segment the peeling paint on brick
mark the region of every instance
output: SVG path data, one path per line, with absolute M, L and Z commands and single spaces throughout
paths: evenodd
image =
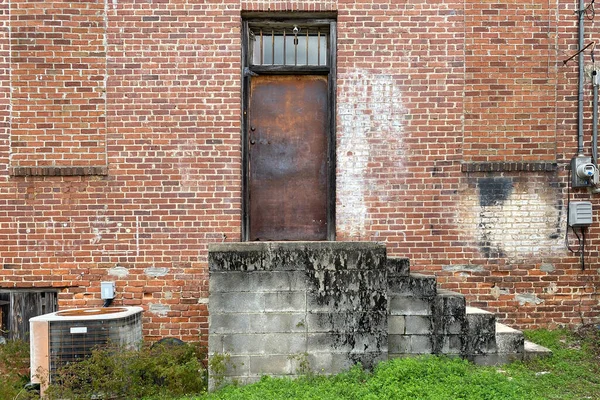
M 484 269 L 481 265 L 467 264 L 458 264 L 454 265 L 446 265 L 442 266 L 442 270 L 452 272 L 480 272 L 484 271 Z
M 510 290 L 508 289 L 502 288 L 497 286 L 493 286 L 490 291 L 490 294 L 496 299 L 497 299 L 502 295 L 506 295 L 510 294 Z
M 487 258 L 507 258 L 511 260 L 522 260 L 532 256 L 539 257 L 559 255 L 564 251 L 563 238 L 560 234 L 562 223 L 560 192 L 545 177 L 528 175 L 526 176 L 515 176 L 512 180 L 500 179 L 473 179 L 469 181 L 468 189 L 462 194 L 460 209 L 463 230 L 478 246 L 482 255 Z
M 368 165 L 374 155 L 382 150 L 376 147 L 385 142 L 399 171 L 402 167 L 402 143 L 404 118 L 406 110 L 402 102 L 402 92 L 392 75 L 372 73 L 366 70 L 355 70 L 339 77 L 343 83 L 339 103 L 339 118 L 341 126 L 339 147 L 337 151 L 338 183 L 337 187 L 338 205 L 336 212 L 338 230 L 353 238 L 365 238 L 368 214 L 365 199 L 374 188 L 370 180 L 372 172 Z
M 556 294 L 559 290 L 557 285 L 555 282 L 551 282 L 545 289 L 544 287 L 544 293 L 552 294 Z
M 144 270 L 144 272 L 147 276 L 152 277 L 161 277 L 167 275 L 169 269 L 165 267 L 149 267 Z
M 555 268 L 553 264 L 547 263 L 545 263 L 540 266 L 540 270 L 546 272 L 550 273 L 555 271 Z
M 171 309 L 172 308 L 168 305 L 158 304 L 150 304 L 149 307 L 149 312 L 162 316 L 165 316 Z
M 116 266 L 116 267 L 109 269 L 108 272 L 109 275 L 115 276 L 119 278 L 123 278 L 129 275 L 129 270 L 126 268 L 120 266 Z
M 515 300 L 517 300 L 518 301 L 520 305 L 524 305 L 528 303 L 537 305 L 542 303 L 545 302 L 534 294 L 525 293 L 523 294 L 515 294 Z

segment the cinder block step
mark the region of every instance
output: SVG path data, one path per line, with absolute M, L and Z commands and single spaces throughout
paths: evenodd
M 433 298 L 420 298 L 412 296 L 405 296 L 390 294 L 388 298 L 388 311 L 389 315 L 398 315 L 411 316 L 415 315 L 424 316 L 432 316 Z
M 448 316 L 454 316 L 455 318 L 464 317 L 466 309 L 466 303 L 464 295 L 460 293 L 444 289 L 437 289 L 437 296 L 439 299 L 437 303 L 441 309 L 439 311 L 441 315 Z
M 399 276 L 408 277 L 410 273 L 410 262 L 409 258 L 401 257 L 388 257 L 386 263 L 387 271 L 389 276 Z
M 394 275 L 388 276 L 388 291 L 389 295 L 408 296 L 412 296 L 418 298 L 431 298 L 436 296 L 437 292 L 437 282 L 435 276 L 429 276 L 415 273 L 411 273 L 407 276 L 402 276 Z
M 466 306 L 465 308 L 467 319 L 469 323 L 469 329 L 478 329 L 480 328 L 487 332 L 495 333 L 495 329 L 496 323 L 495 318 L 495 314 L 485 310 L 476 307 Z
M 433 322 L 434 326 L 434 352 L 438 354 L 461 354 L 465 352 L 466 341 L 467 323 L 465 311 L 466 309 L 465 298 L 462 294 L 443 289 L 438 289 L 434 302 Z
M 524 337 L 522 332 L 503 324 L 497 322 L 495 327 L 496 333 L 496 337 L 497 353 L 508 353 L 517 355 L 521 355 L 517 358 L 521 358 L 524 351 Z
M 485 354 L 497 353 L 495 333 L 495 328 L 496 322 L 494 314 L 479 308 L 471 307 L 466 307 L 467 328 L 466 347 L 467 357 Z
M 537 358 L 547 357 L 552 355 L 552 351 L 547 348 L 529 341 L 525 340 L 524 343 L 524 352 L 523 357 L 525 360 L 529 360 Z

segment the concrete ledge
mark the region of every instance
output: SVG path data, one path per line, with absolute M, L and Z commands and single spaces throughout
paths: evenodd
M 316 270 L 343 271 L 360 269 L 364 270 L 373 269 L 379 270 L 386 260 L 386 249 L 383 244 L 375 242 L 237 242 L 235 243 L 224 243 L 210 244 L 208 258 L 210 271 L 243 271 L 304 270 L 308 268 Z
M 530 360 L 543 357 L 548 357 L 552 355 L 552 351 L 547 348 L 529 341 L 525 340 L 524 343 L 524 354 L 523 356 L 524 360 Z
M 461 164 L 461 172 L 467 173 L 472 172 L 547 172 L 558 171 L 558 162 L 465 162 Z
M 407 277 L 401 276 L 392 276 L 388 277 L 388 293 L 391 295 L 408 296 L 412 296 L 420 298 L 433 297 L 437 294 L 437 284 L 435 276 L 428 276 L 420 274 L 412 273 Z

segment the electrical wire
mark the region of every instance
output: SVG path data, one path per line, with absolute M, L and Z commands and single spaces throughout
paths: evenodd
M 585 16 L 588 20 L 593 20 L 595 16 L 594 0 L 592 0 L 590 4 L 583 10 L 583 12 Z
M 581 249 L 581 268 L 583 272 L 585 269 L 585 229 L 583 226 L 581 229 L 582 234 Z
M 565 245 L 569 251 L 573 253 L 581 256 L 582 268 L 583 270 L 585 267 L 583 253 L 584 253 L 585 235 L 584 228 L 580 228 L 583 235 L 580 237 L 574 227 L 571 227 L 569 223 L 570 221 L 569 209 L 570 205 L 570 190 L 571 186 L 572 172 L 570 168 L 569 170 L 567 188 L 567 226 L 565 232 Z M 570 245 L 568 235 L 570 227 L 577 238 L 578 242 L 578 249 L 574 250 Z
M 567 188 L 567 226 L 565 230 L 565 245 L 569 251 L 573 252 L 571 253 L 576 253 L 576 250 L 573 250 L 570 246 L 568 238 L 568 234 L 570 226 L 569 224 L 570 220 L 569 210 L 570 202 L 570 196 L 571 176 L 572 172 L 570 168 L 569 170 Z

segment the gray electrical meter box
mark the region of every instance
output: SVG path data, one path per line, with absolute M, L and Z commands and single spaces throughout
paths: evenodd
M 592 206 L 591 202 L 585 201 L 571 201 L 569 204 L 569 226 L 574 227 L 586 227 L 592 224 L 593 215 L 592 210 Z

